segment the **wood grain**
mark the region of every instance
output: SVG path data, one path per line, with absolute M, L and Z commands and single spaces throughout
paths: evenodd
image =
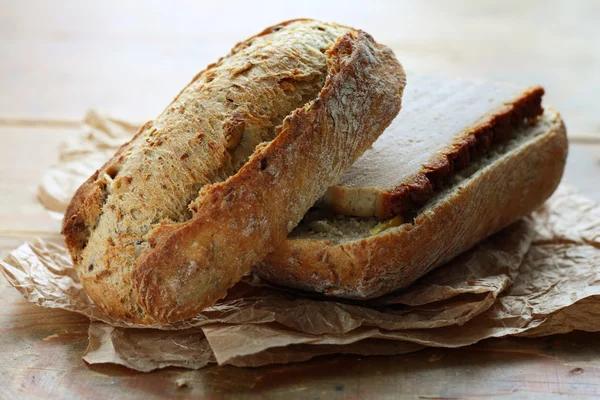
M 595 1 L 439 1 L 417 2 L 387 0 L 375 2 L 355 1 L 250 2 L 144 1 L 81 1 L 5 0 L 0 5 L 0 83 L 3 94 L 0 98 L 0 231 L 0 256 L 34 236 L 61 243 L 58 221 L 51 219 L 38 203 L 34 194 L 43 170 L 56 161 L 58 144 L 72 133 L 88 107 L 97 107 L 122 118 L 141 122 L 155 116 L 196 72 L 222 55 L 238 41 L 278 21 L 303 16 L 336 21 L 363 28 L 380 41 L 392 46 L 408 71 L 455 76 L 471 76 L 523 83 L 539 83 L 547 87 L 546 101 L 558 107 L 566 121 L 572 143 L 564 179 L 589 196 L 600 201 L 600 118 L 597 113 L 596 91 L 600 90 L 600 4 Z M 327 357 L 297 364 L 256 368 L 212 367 L 198 371 L 171 369 L 145 374 L 112 365 L 87 366 L 81 358 L 87 344 L 87 319 L 68 312 L 42 309 L 29 304 L 0 276 L 0 398 L 80 398 L 103 399 L 144 398 L 328 398 L 458 398 L 521 397 L 549 400 L 567 395 L 587 398 L 600 397 L 600 368 L 588 360 L 600 358 L 598 335 L 582 332 L 540 339 L 512 339 L 487 341 L 465 349 L 428 349 L 414 354 L 392 357 Z M 178 388 L 176 379 L 188 379 L 188 387 Z
M 58 161 L 58 144 L 77 131 L 70 129 L 47 127 L 42 128 L 0 127 L 0 139 L 3 144 L 0 148 L 0 162 L 2 166 L 0 170 L 0 192 L 2 208 L 0 206 L 0 234 L 12 232 L 29 232 L 33 235 L 39 232 L 56 232 L 60 230 L 60 222 L 52 219 L 36 199 L 37 187 L 40 181 L 44 170 Z
M 389 0 L 369 4 L 362 1 L 330 1 L 308 0 L 292 3 L 274 0 L 257 3 L 239 0 L 229 0 L 226 6 L 218 2 L 176 1 L 167 5 L 159 1 L 128 1 L 110 0 L 99 2 L 61 1 L 61 6 L 42 0 L 21 0 L 17 2 L 6 1 L 0 16 L 0 54 L 8 55 L 0 65 L 4 96 L 0 97 L 0 117 L 77 120 L 92 105 L 122 117 L 145 121 L 158 114 L 178 92 L 198 71 L 224 54 L 237 42 L 277 22 L 301 16 L 332 20 L 362 28 L 395 50 L 407 70 L 446 75 L 482 77 L 527 84 L 537 82 L 548 89 L 547 100 L 564 113 L 571 129 L 581 134 L 600 135 L 600 125 L 595 117 L 596 91 L 600 84 L 600 37 L 595 26 L 600 17 L 600 5 L 594 1 L 556 1 L 532 0 L 525 2 L 495 0 L 483 2 L 461 0 L 453 2 L 437 1 L 422 2 Z

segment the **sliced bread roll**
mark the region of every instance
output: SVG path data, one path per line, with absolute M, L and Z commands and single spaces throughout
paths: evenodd
M 566 159 L 568 146 L 565 127 L 559 113 L 548 107 L 541 117 L 522 121 L 519 127 L 513 127 L 510 137 L 489 147 L 484 154 L 446 176 L 444 182 L 426 203 L 411 215 L 400 214 L 384 220 L 374 217 L 358 217 L 346 216 L 315 208 L 289 236 L 287 241 L 255 267 L 255 272 L 262 277 L 278 284 L 339 297 L 358 299 L 373 298 L 408 285 L 431 270 L 440 266 L 485 238 L 536 209 L 552 194 L 561 179 Z M 405 96 L 406 106 L 393 124 L 403 124 L 407 121 L 419 120 L 419 115 L 408 115 L 412 89 L 409 83 Z M 399 170 L 411 161 L 411 153 L 398 152 L 395 161 Z M 445 121 L 441 112 L 438 119 L 428 121 L 429 128 L 434 129 Z M 363 190 L 380 193 L 366 182 Z M 360 174 L 358 162 L 352 169 L 351 174 Z M 410 124 L 401 126 L 404 132 L 410 129 Z M 374 161 L 368 168 L 376 168 L 380 165 Z M 384 135 L 396 131 L 392 125 Z M 382 172 L 388 174 L 394 172 L 387 169 Z M 435 89 L 428 94 L 435 97 Z M 434 152 L 430 156 L 437 157 L 439 153 Z M 393 139 L 381 137 L 385 142 Z M 420 140 L 416 134 L 412 139 Z M 456 132 L 462 135 L 462 129 Z
M 390 49 L 376 43 L 367 33 L 335 24 L 309 20 L 297 20 L 279 24 L 237 45 L 230 54 L 197 75 L 156 120 L 149 122 L 77 191 L 65 215 L 63 233 L 85 290 L 99 308 L 112 317 L 140 324 L 173 322 L 194 316 L 226 294 L 227 289 L 284 240 L 310 207 L 380 135 L 399 111 L 405 80 L 404 72 Z

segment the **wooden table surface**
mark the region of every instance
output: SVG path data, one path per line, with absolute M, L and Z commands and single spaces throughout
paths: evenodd
M 393 48 L 407 70 L 454 76 L 473 76 L 522 83 L 540 83 L 547 88 L 546 102 L 558 107 L 566 120 L 572 144 L 565 179 L 589 196 L 600 200 L 600 114 L 596 96 L 600 83 L 600 1 L 444 1 L 422 2 L 394 1 L 277 1 L 256 3 L 247 1 L 181 2 L 111 0 L 99 2 L 65 1 L 1 0 L 0 5 L 0 58 L 0 255 L 36 236 L 60 242 L 59 224 L 50 218 L 36 201 L 36 188 L 43 170 L 56 161 L 58 143 L 73 134 L 77 123 L 90 106 L 136 122 L 153 118 L 198 70 L 225 53 L 238 41 L 276 22 L 302 16 L 333 20 L 362 28 Z M 0 277 L 0 398 L 94 398 L 103 399 L 181 397 L 234 398 L 399 398 L 517 397 L 546 399 L 564 396 L 600 397 L 600 367 L 589 360 L 600 359 L 599 335 L 580 332 L 540 339 L 510 339 L 489 341 L 460 350 L 429 349 L 408 355 L 389 357 L 328 357 L 298 364 L 257 368 L 211 367 L 196 372 L 173 368 L 146 374 L 111 365 L 87 366 L 81 358 L 87 344 L 87 320 L 75 314 L 31 306 Z M 178 388 L 175 381 L 182 377 L 190 380 L 190 387 Z

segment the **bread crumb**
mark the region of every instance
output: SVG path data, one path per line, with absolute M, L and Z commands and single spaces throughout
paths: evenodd
M 192 387 L 190 382 L 188 378 L 179 378 L 176 380 L 176 384 L 178 388 L 190 388 Z

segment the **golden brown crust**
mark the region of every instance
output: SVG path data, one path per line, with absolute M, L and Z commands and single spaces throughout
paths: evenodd
M 448 194 L 428 211 L 420 214 L 413 224 L 406 224 L 363 239 L 337 244 L 332 241 L 301 238 L 288 240 L 262 262 L 255 267 L 255 273 L 273 282 L 292 287 L 348 298 L 372 298 L 406 286 L 432 269 L 437 267 L 469 248 L 479 241 L 529 213 L 543 203 L 554 191 L 562 177 L 568 146 L 565 127 L 557 112 L 551 115 L 551 127 L 548 131 L 505 155 Z
M 112 158 L 108 161 L 79 187 L 70 202 L 65 212 L 61 232 L 64 236 L 67 247 L 70 251 L 75 264 L 79 263 L 79 255 L 87 243 L 89 237 L 90 231 L 95 225 L 101 213 L 101 208 L 106 194 L 105 185 L 99 182 L 99 177 L 105 174 L 110 174 L 119 169 L 119 165 L 123 162 L 122 156 L 152 121 L 149 121 L 141 127 L 131 140 L 125 143 L 120 147 Z
M 99 308 L 113 317 L 138 323 L 170 322 L 192 316 L 219 297 L 275 243 L 284 239 L 318 195 L 337 179 L 353 160 L 373 142 L 398 112 L 405 79 L 402 69 L 390 50 L 378 45 L 366 34 L 340 25 L 308 20 L 295 20 L 278 24 L 235 46 L 231 53 L 197 75 L 162 114 L 142 128 L 136 136 L 78 190 L 69 207 L 63 225 L 63 233 L 85 290 Z M 264 214 L 268 190 L 280 196 Z M 283 123 L 280 136 L 270 143 L 283 119 L 299 106 L 297 111 Z M 294 168 L 294 163 L 311 164 L 312 168 Z M 311 106 L 302 106 L 317 96 L 321 97 Z M 329 162 L 322 156 L 314 157 L 316 153 L 329 153 Z M 374 115 L 380 120 L 373 127 L 369 122 Z M 252 217 L 265 214 L 269 221 Z M 184 274 L 183 280 L 171 279 Z M 315 176 L 309 174 L 321 168 Z
M 387 127 L 400 109 L 401 94 L 405 81 L 403 72 L 390 50 L 378 45 L 363 31 L 342 36 L 328 53 L 329 76 L 318 98 L 286 118 L 276 138 L 268 144 L 260 147 L 240 171 L 225 182 L 204 187 L 197 202 L 202 204 L 194 218 L 182 224 L 163 227 L 152 235 L 153 248 L 144 252 L 137 261 L 133 277 L 140 304 L 156 321 L 172 321 L 190 317 L 226 294 L 228 289 L 281 242 L 318 198 Z

